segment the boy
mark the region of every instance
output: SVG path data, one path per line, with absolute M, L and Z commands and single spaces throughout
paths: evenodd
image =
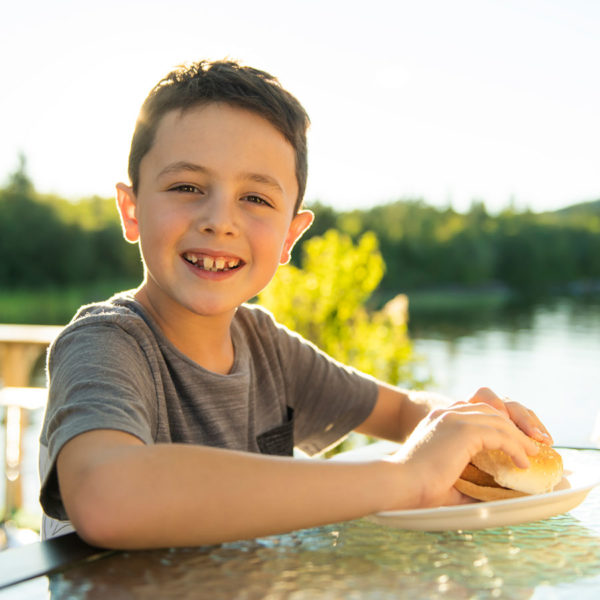
M 379 510 L 442 505 L 465 501 L 452 486 L 472 455 L 483 448 L 503 448 L 522 467 L 537 450 L 527 435 L 549 442 L 548 434 L 535 416 L 517 403 L 503 402 L 489 390 L 482 389 L 468 402 L 432 411 L 437 401 L 432 395 L 404 392 L 343 367 L 294 334 L 276 324 L 266 310 L 244 304 L 268 284 L 279 264 L 288 262 L 293 245 L 312 222 L 313 214 L 300 209 L 306 181 L 306 131 L 309 119 L 301 105 L 268 74 L 230 62 L 200 63 L 172 72 L 153 89 L 144 104 L 133 136 L 129 167 L 131 186 L 117 185 L 117 200 L 126 240 L 140 245 L 146 275 L 139 288 L 103 303 L 82 308 L 49 352 L 49 402 L 42 433 L 40 455 L 45 538 L 65 532 L 72 526 L 90 543 L 115 549 L 206 544 L 270 534 L 363 516 Z M 331 463 L 290 458 L 294 444 L 314 455 L 352 430 L 394 440 L 407 440 L 400 453 L 391 459 L 359 464 Z

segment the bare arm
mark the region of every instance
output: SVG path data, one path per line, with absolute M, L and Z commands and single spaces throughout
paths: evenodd
M 130 434 L 109 430 L 97 430 L 80 435 L 65 445 L 58 456 L 58 471 L 61 494 L 69 517 L 78 532 L 91 543 L 112 548 L 140 548 L 208 544 L 265 535 L 354 518 L 382 509 L 384 505 L 382 490 L 389 480 L 390 464 L 348 464 L 267 456 L 193 445 L 165 444 L 146 446 Z M 405 493 L 407 505 L 415 502 L 408 485 Z
M 410 391 L 391 386 L 380 382 L 378 386 L 378 397 L 374 408 L 370 415 L 355 431 L 360 433 L 394 441 L 402 442 L 406 439 L 419 423 L 431 410 L 448 406 L 452 403 L 448 398 L 434 393 L 419 391 Z
M 339 463 L 266 456 L 193 445 L 170 444 L 144 445 L 135 437 L 118 431 L 99 430 L 81 434 L 66 444 L 59 454 L 57 464 L 60 489 L 67 513 L 77 531 L 90 543 L 111 548 L 142 548 L 207 544 L 272 534 L 356 518 L 382 510 L 435 506 L 460 502 L 462 497 L 452 486 L 473 454 L 484 448 L 501 448 L 510 454 L 519 466 L 528 466 L 527 454 L 536 454 L 538 448 L 500 411 L 485 403 L 474 404 L 460 403 L 449 408 L 431 411 L 419 424 L 399 453 L 390 459 L 363 463 Z
M 394 441 L 403 442 L 432 410 L 450 407 L 451 400 L 441 395 L 423 391 L 407 391 L 379 382 L 379 392 L 375 407 L 369 416 L 355 431 L 360 433 Z M 495 408 L 509 418 L 525 433 L 543 443 L 552 444 L 552 438 L 543 424 L 535 414 L 519 403 L 501 398 L 488 388 L 479 388 L 467 402 L 471 404 L 484 403 Z

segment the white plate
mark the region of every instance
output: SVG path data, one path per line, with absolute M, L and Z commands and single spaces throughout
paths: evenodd
M 422 509 L 382 512 L 367 517 L 380 524 L 402 529 L 432 531 L 483 529 L 524 523 L 547 518 L 567 512 L 580 504 L 594 486 L 600 484 L 600 456 L 593 456 L 592 460 L 582 452 L 570 450 L 557 449 L 563 458 L 565 476 L 553 492 L 511 499 L 429 509 Z

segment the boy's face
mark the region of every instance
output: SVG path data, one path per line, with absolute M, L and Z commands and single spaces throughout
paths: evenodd
M 199 315 L 233 314 L 236 307 L 254 296 L 267 285 L 280 263 L 288 261 L 291 247 L 312 221 L 312 213 L 305 211 L 293 216 L 298 188 L 295 173 L 295 156 L 293 148 L 281 133 L 263 118 L 251 112 L 220 103 L 212 103 L 187 110 L 167 113 L 159 124 L 153 146 L 141 162 L 139 190 L 136 196 L 128 186 L 118 184 L 118 201 L 126 237 L 130 241 L 139 241 L 146 269 L 143 294 L 155 310 L 179 314 L 182 308 Z

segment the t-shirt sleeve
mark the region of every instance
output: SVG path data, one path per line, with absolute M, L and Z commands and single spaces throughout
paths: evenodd
M 375 379 L 335 360 L 306 339 L 274 321 L 270 317 L 270 327 L 276 342 L 286 384 L 286 401 L 294 410 L 294 443 L 297 448 L 310 455 L 314 455 L 333 445 L 358 426 L 369 416 L 377 400 L 378 388 Z
M 67 518 L 60 496 L 56 471 L 56 459 L 61 449 L 69 440 L 82 433 L 99 429 L 112 429 L 132 434 L 148 445 L 152 443 L 155 435 L 156 411 L 156 392 L 153 378 L 146 354 L 134 337 L 117 325 L 110 323 L 73 327 L 61 335 L 50 350 L 48 363 L 49 379 L 49 397 L 40 442 L 46 456 L 44 472 L 40 472 L 41 488 L 40 500 L 46 514 L 61 520 Z

